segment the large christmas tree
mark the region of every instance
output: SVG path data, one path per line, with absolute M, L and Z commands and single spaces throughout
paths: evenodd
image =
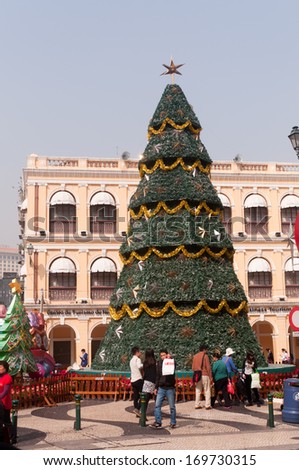
M 14 376 L 20 373 L 27 372 L 36 372 L 37 368 L 33 354 L 31 350 L 33 345 L 30 330 L 31 326 L 26 312 L 20 297 L 21 290 L 20 286 L 16 280 L 12 280 L 14 281 L 8 285 L 12 288 L 13 298 L 7 312 L 3 323 L 0 327 L 0 360 L 4 360 L 8 362 L 10 367 L 9 370 L 10 375 Z
M 201 125 L 182 90 L 177 84 L 167 85 L 148 127 L 148 143 L 139 164 L 140 182 L 129 206 L 130 220 L 126 238 L 120 248 L 120 257 L 124 265 L 110 302 L 110 314 L 112 318 L 103 342 L 92 364 L 92 369 L 128 370 L 131 347 L 137 345 L 143 350 L 152 346 L 158 355 L 160 349 L 165 346 L 174 356 L 180 369 L 185 370 L 190 368 L 193 354 L 197 352 L 201 343 L 207 343 L 211 352 L 214 348 L 224 353 L 227 346 L 235 350 L 234 360 L 240 367 L 247 350 L 253 350 L 260 365 L 265 365 L 265 360 L 249 323 L 247 313 L 248 308 L 246 296 L 233 268 L 234 251 L 230 237 L 226 232 L 222 222 L 223 206 L 210 180 L 211 160 L 200 138 Z

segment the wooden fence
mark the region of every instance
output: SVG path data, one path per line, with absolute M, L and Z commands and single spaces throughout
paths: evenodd
M 126 390 L 123 385 L 122 377 L 108 376 L 78 376 L 72 378 L 73 387 L 73 393 L 78 394 L 85 398 L 92 399 L 112 399 L 115 401 L 122 398 L 130 398 L 131 387 Z
M 12 393 L 12 399 L 19 401 L 18 408 L 26 408 L 44 406 L 52 406 L 58 403 L 69 401 L 73 399 L 72 390 L 72 383 L 69 376 L 58 375 L 60 376 L 52 376 L 48 378 L 43 378 L 27 381 L 21 381 L 15 380 L 13 384 Z
M 59 375 L 48 378 L 39 379 L 28 382 L 15 382 L 13 386 L 12 395 L 13 400 L 19 400 L 19 408 L 26 408 L 44 406 L 54 406 L 55 404 L 73 400 L 76 393 L 86 399 L 109 400 L 132 400 L 132 390 L 130 381 L 126 376 L 106 375 L 94 375 L 68 374 L 66 375 Z M 267 374 L 261 373 L 261 384 L 260 395 L 265 399 L 269 393 L 279 392 L 283 392 L 283 381 L 287 378 L 292 377 L 292 373 L 286 374 Z M 176 401 L 189 401 L 195 399 L 195 388 L 193 385 L 191 375 L 187 374 L 176 379 Z

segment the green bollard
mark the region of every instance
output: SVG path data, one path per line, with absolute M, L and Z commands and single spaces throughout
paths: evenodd
M 80 403 L 82 399 L 81 395 L 76 394 L 74 395 L 76 407 L 76 419 L 74 425 L 74 429 L 77 430 L 81 430 L 81 408 Z
M 19 400 L 12 400 L 12 418 L 11 437 L 11 443 L 14 444 L 17 442 L 17 428 L 18 414 L 18 410 Z
M 273 395 L 269 393 L 268 396 L 268 410 L 269 414 L 267 422 L 267 426 L 272 428 L 275 427 L 274 422 L 274 418 L 273 401 Z
M 143 391 L 140 395 L 140 401 L 141 407 L 140 412 L 141 410 L 141 416 L 139 422 L 140 426 L 142 427 L 146 427 L 146 393 L 143 393 Z

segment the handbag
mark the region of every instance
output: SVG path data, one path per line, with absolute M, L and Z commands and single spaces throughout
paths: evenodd
M 251 389 L 257 388 L 257 389 L 261 388 L 260 381 L 260 375 L 257 371 L 256 373 L 252 373 L 251 376 L 252 381 L 251 382 Z
M 201 370 L 197 370 L 193 372 L 193 383 L 197 383 L 201 380 L 202 376 L 202 372 Z
M 202 376 L 202 370 L 205 354 L 204 354 L 202 359 L 201 370 L 196 370 L 193 372 L 193 376 L 192 380 L 193 384 L 196 383 L 197 383 L 201 380 Z
M 228 393 L 232 395 L 234 395 L 235 392 L 233 383 L 232 383 L 230 379 L 228 379 L 227 390 Z

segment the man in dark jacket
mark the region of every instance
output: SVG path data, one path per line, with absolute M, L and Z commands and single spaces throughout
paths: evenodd
M 167 397 L 168 402 L 170 410 L 170 428 L 176 428 L 176 418 L 175 395 L 175 367 L 176 367 L 174 359 L 171 358 L 166 349 L 162 349 L 160 352 L 160 356 L 161 360 L 157 364 L 156 386 L 155 390 L 156 400 L 155 410 L 154 412 L 155 418 L 155 422 L 150 426 L 157 429 L 162 427 L 162 420 L 161 409 L 163 402 L 164 398 Z

